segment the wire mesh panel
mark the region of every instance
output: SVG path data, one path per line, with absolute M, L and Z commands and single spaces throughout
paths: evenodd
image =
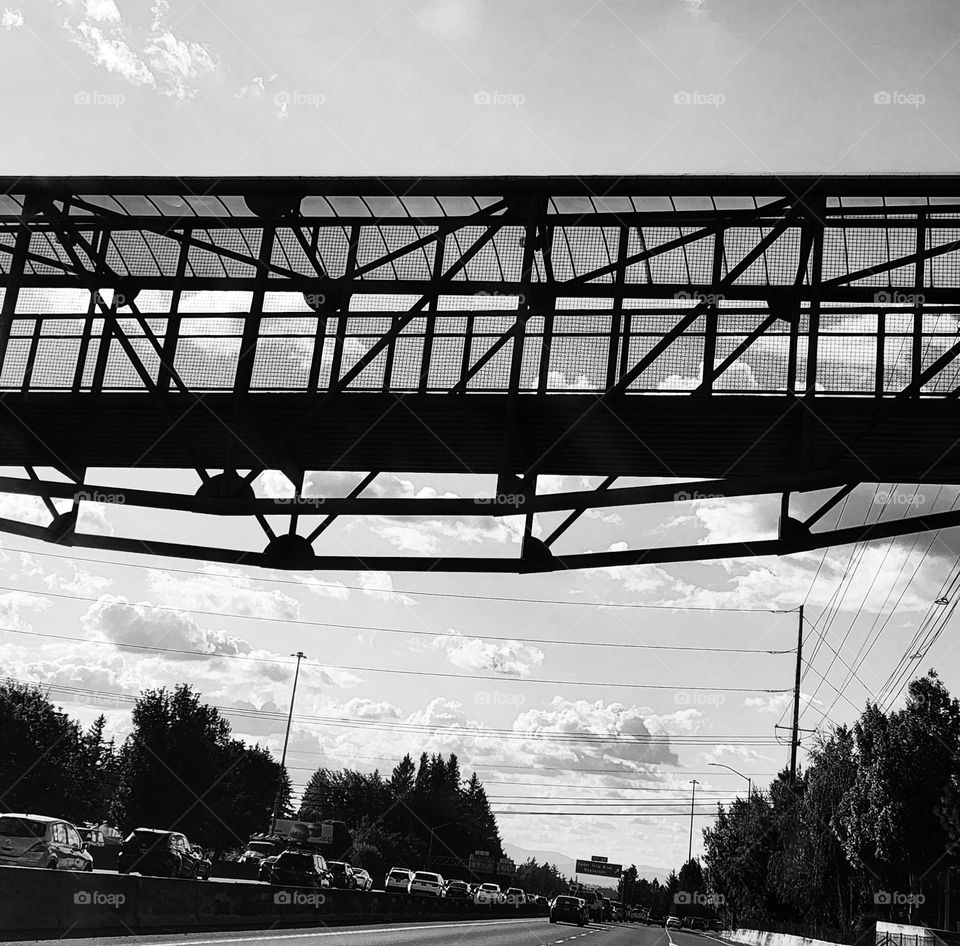
M 807 358 L 813 392 L 878 397 L 897 394 L 952 350 L 958 339 L 956 300 L 945 294 L 960 288 L 960 198 L 924 191 L 924 181 L 877 180 L 877 193 L 843 193 L 843 179 L 817 178 L 794 188 L 769 178 L 760 197 L 717 178 L 699 194 L 692 178 L 671 183 L 611 181 L 598 188 L 566 179 L 553 194 L 550 180 L 488 180 L 474 193 L 467 181 L 408 181 L 394 192 L 383 180 L 363 187 L 304 180 L 265 195 L 261 186 L 217 181 L 196 194 L 169 180 L 79 195 L 20 180 L 0 197 L 0 280 L 17 301 L 4 307 L 0 385 L 5 390 L 120 391 L 181 382 L 191 390 L 232 391 L 244 341 L 253 342 L 249 383 L 255 392 L 329 390 L 353 371 L 349 392 L 447 392 L 464 383 L 469 392 L 507 392 L 516 368 L 520 393 L 602 392 L 644 363 L 627 390 L 633 394 L 707 389 L 722 394 L 791 394 L 808 391 Z M 957 387 L 953 363 L 922 386 L 921 396 L 944 397 Z M 696 308 L 698 319 L 682 328 L 684 315 Z M 269 259 L 260 260 L 264 238 L 272 244 Z M 729 274 L 755 256 L 734 281 Z

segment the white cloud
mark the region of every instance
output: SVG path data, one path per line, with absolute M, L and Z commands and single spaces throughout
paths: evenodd
M 170 5 L 164 0 L 159 0 L 150 8 L 153 16 L 149 29 L 139 35 L 125 23 L 113 0 L 61 0 L 74 16 L 68 16 L 63 25 L 74 44 L 90 57 L 97 66 L 117 75 L 135 87 L 153 88 L 162 95 L 181 101 L 191 98 L 197 94 L 202 76 L 216 72 L 219 67 L 218 61 L 208 47 L 196 41 L 181 39 L 166 25 Z
M 24 18 L 22 13 L 19 8 L 13 9 L 9 8 L 5 8 L 0 16 L 0 27 L 8 30 L 19 29 L 24 25 Z
M 226 632 L 202 629 L 189 614 L 159 608 L 144 602 L 133 604 L 123 597 L 107 595 L 90 607 L 82 619 L 82 624 L 89 636 L 113 642 L 119 646 L 132 645 L 194 651 L 204 655 L 231 655 L 250 654 L 254 648 L 241 637 L 228 636 Z M 182 657 L 189 659 L 188 655 L 171 655 L 170 658 Z
M 465 637 L 452 628 L 447 634 L 436 637 L 432 644 L 434 649 L 442 652 L 453 665 L 465 670 L 488 671 L 506 676 L 529 677 L 532 669 L 543 662 L 544 654 L 540 649 L 514 641 L 494 641 Z
M 95 575 L 85 570 L 80 569 L 75 562 L 67 562 L 69 575 L 54 572 L 46 574 L 43 579 L 45 585 L 58 591 L 85 597 L 99 595 L 113 585 L 113 579 L 100 575 Z
M 162 601 L 189 610 L 216 611 L 264 618 L 299 619 L 301 615 L 299 601 L 281 590 L 266 588 L 245 576 L 241 570 L 208 564 L 200 573 L 182 578 L 158 569 L 148 570 L 148 583 L 150 588 L 161 597 Z

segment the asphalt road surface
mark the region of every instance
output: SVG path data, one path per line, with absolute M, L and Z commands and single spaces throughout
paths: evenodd
M 714 938 L 673 931 L 668 935 L 664 929 L 636 924 L 594 923 L 582 928 L 572 924 L 550 924 L 546 918 L 395 924 L 386 924 L 365 927 L 293 929 L 208 933 L 162 934 L 138 936 L 83 938 L 66 940 L 72 946 L 106 946 L 119 943 L 155 946 L 253 946 L 259 942 L 279 946 L 556 946 L 563 944 L 606 946 L 708 946 L 717 942 Z

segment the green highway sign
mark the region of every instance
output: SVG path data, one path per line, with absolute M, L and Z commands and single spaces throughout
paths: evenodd
M 575 866 L 575 873 L 582 873 L 596 876 L 619 877 L 622 873 L 622 865 L 592 860 L 587 860 L 577 859 Z

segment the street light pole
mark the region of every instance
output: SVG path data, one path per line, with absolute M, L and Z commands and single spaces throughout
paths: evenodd
M 692 790 L 692 794 L 690 818 L 689 847 L 688 845 L 688 863 L 692 858 L 692 844 L 694 821 L 694 811 L 696 788 L 698 781 L 694 779 L 691 780 Z
M 271 835 L 275 832 L 285 772 L 285 762 L 292 720 L 300 663 L 306 655 L 299 651 L 292 656 L 296 657 L 296 665 L 289 710 L 282 753 L 278 785 L 271 818 L 269 833 Z
M 707 764 L 714 766 L 722 767 L 747 780 L 748 784 L 748 800 L 752 795 L 752 781 L 751 777 L 747 776 L 730 766 L 722 763 L 711 762 Z

